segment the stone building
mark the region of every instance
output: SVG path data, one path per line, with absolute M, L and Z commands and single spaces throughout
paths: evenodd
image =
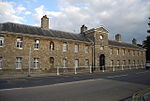
M 108 34 L 109 34 L 108 30 L 101 26 L 96 28 L 88 29 L 84 24 L 81 28 L 81 32 L 78 34 L 67 32 L 49 29 L 49 19 L 46 15 L 41 18 L 41 27 L 36 27 L 32 26 L 13 23 L 7 22 L 9 23 L 1 23 L 0 26 L 0 67 L 1 71 L 8 70 L 20 70 L 22 71 L 28 69 L 29 65 L 33 70 L 48 70 L 59 67 L 60 68 L 75 68 L 73 67 L 79 68 L 92 66 L 94 71 L 96 69 L 100 70 L 104 70 L 113 69 L 113 67 L 121 68 L 122 66 L 127 67 L 132 67 L 138 65 L 145 65 L 145 51 L 143 48 L 136 46 L 136 39 L 133 39 L 132 44 L 123 42 L 121 40 L 121 35 L 119 34 L 115 35 L 116 40 L 108 40 Z

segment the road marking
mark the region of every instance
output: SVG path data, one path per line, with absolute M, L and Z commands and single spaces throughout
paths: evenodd
M 139 72 L 135 74 L 140 74 L 145 73 L 150 71 L 143 71 L 145 72 Z
M 128 74 L 124 74 L 126 75 L 121 75 L 109 76 L 106 78 L 116 78 L 128 76 Z
M 5 91 L 19 90 L 27 89 L 38 88 L 48 87 L 57 86 L 65 85 L 72 84 L 83 83 L 95 81 L 99 80 L 99 81 L 104 79 L 89 79 L 87 80 L 83 80 L 70 82 L 59 83 L 55 84 L 45 85 L 41 86 L 27 87 L 14 88 L 6 89 L 0 89 L 0 92 Z

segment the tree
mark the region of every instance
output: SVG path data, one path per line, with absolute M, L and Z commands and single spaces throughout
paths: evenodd
M 147 33 L 150 33 L 150 30 L 147 30 Z M 150 22 L 149 20 L 148 26 L 149 25 L 150 28 Z M 150 20 L 150 16 L 149 19 Z
M 146 40 L 143 41 L 143 48 L 147 49 L 146 50 L 146 60 L 150 60 L 150 36 L 148 36 L 147 35 Z

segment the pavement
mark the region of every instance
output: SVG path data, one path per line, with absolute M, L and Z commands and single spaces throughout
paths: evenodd
M 25 78 L 5 79 L 1 79 L 0 82 L 0 101 L 52 101 L 125 101 L 126 98 L 131 96 L 136 92 L 140 90 L 150 88 L 150 71 L 148 70 L 143 70 L 139 69 L 141 70 L 130 70 L 115 72 L 100 73 L 88 74 L 68 75 L 53 76 L 33 77 Z

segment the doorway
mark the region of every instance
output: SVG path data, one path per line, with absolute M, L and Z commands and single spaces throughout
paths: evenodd
M 100 70 L 105 70 L 105 55 L 103 54 L 102 53 L 99 57 L 99 62 Z

